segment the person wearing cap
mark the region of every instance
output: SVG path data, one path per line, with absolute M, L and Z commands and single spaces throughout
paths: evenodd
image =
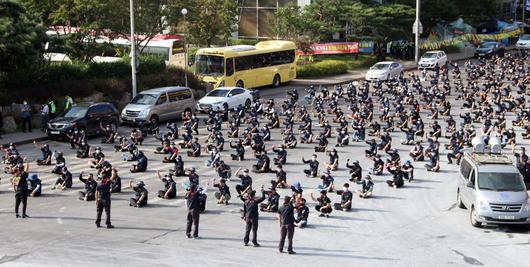
M 187 151 L 188 158 L 189 157 L 199 157 L 201 152 L 201 146 L 198 141 L 198 138 L 194 138 L 189 151 Z
M 231 176 L 231 170 L 230 166 L 225 163 L 224 160 L 220 160 L 219 163 L 216 168 L 216 171 L 219 177 L 225 179 L 230 180 Z
M 29 217 L 26 212 L 27 208 L 27 199 L 29 194 L 28 185 L 28 180 L 29 163 L 26 159 L 25 165 L 19 166 L 18 164 L 14 173 L 14 177 L 12 181 L 13 190 L 15 193 L 15 208 L 16 218 L 20 218 L 19 211 L 19 207 L 22 203 L 22 218 L 26 218 Z
M 238 197 L 242 196 L 245 193 L 252 190 L 252 178 L 249 174 L 249 170 L 245 168 L 246 169 L 243 169 L 239 168 L 235 173 L 234 175 L 238 177 L 241 180 L 241 184 L 236 185 L 236 190 L 238 194 Z M 239 174 L 240 172 L 241 170 L 244 174 Z
M 233 160 L 237 160 L 241 161 L 244 160 L 245 149 L 243 145 L 243 142 L 240 138 L 235 146 L 234 146 L 230 140 L 229 144 L 231 148 L 235 148 L 235 154 L 231 154 L 232 161 Z
M 275 181 L 277 185 L 277 187 L 282 188 L 288 188 L 290 187 L 288 183 L 287 182 L 287 175 L 285 171 L 284 172 L 283 167 L 280 163 L 276 166 L 276 170 L 272 171 L 274 172 L 276 176 L 276 180 Z
M 403 173 L 403 178 L 408 180 L 408 182 L 412 182 L 412 181 L 414 178 L 414 166 L 412 165 L 410 160 L 406 160 L 402 166 L 401 169 Z
M 79 176 L 79 180 L 85 185 L 84 191 L 79 191 L 79 200 L 88 201 L 96 200 L 95 199 L 95 195 L 97 186 L 97 182 L 94 179 L 93 174 L 89 174 L 88 178 L 83 178 L 83 176 L 84 172 L 82 171 Z
M 360 181 L 362 177 L 362 168 L 360 165 L 358 160 L 356 160 L 352 161 L 352 164 L 349 164 L 350 160 L 351 159 L 347 159 L 346 166 L 349 170 L 350 169 L 351 178 L 349 179 L 351 182 L 356 181 Z
M 384 168 L 385 164 L 383 160 L 380 157 L 380 155 L 376 155 L 373 159 L 373 166 L 370 172 L 370 174 L 377 175 L 382 175 L 383 173 Z
M 393 176 L 392 180 L 387 180 L 386 182 L 389 187 L 399 188 L 403 186 L 404 184 L 403 175 L 404 177 L 403 170 L 400 168 L 402 167 L 398 165 L 393 167 L 392 168 L 390 171 L 391 172 Z
M 262 197 L 258 199 L 256 197 L 256 190 L 251 190 L 248 195 L 248 198 L 245 198 L 241 195 L 240 198 L 244 203 L 243 208 L 242 219 L 246 222 L 245 235 L 243 240 L 246 247 L 250 240 L 250 232 L 252 231 L 253 235 L 252 236 L 252 242 L 254 247 L 258 247 L 260 246 L 257 240 L 257 235 L 259 216 L 259 204 L 265 200 L 265 194 L 263 188 L 263 184 L 261 187 Z
M 282 206 L 278 210 L 279 215 L 280 231 L 280 240 L 278 249 L 280 253 L 284 253 L 282 252 L 284 247 L 286 236 L 288 240 L 288 250 L 287 250 L 289 254 L 297 254 L 293 250 L 293 240 L 295 225 L 295 218 L 294 216 L 295 208 L 290 196 L 285 196 Z
M 79 158 L 88 158 L 89 156 L 90 150 L 90 146 L 84 139 L 82 140 L 81 140 L 80 144 L 76 150 L 76 157 Z
M 200 194 L 197 189 L 197 185 L 192 184 L 189 188 L 185 195 L 187 211 L 187 218 L 186 235 L 187 239 L 192 237 L 191 231 L 193 226 L 193 237 L 194 239 L 198 238 L 199 229 L 200 211 Z
M 377 156 L 377 152 L 378 148 L 377 147 L 377 143 L 375 139 L 371 139 L 371 140 L 364 141 L 369 145 L 369 149 L 365 150 L 365 156 L 370 159 L 370 158 Z
M 179 155 L 178 155 L 175 160 L 173 169 L 168 170 L 171 172 L 172 172 L 173 176 L 179 177 L 181 176 L 185 176 L 184 163 L 184 162 L 181 156 Z
M 440 169 L 440 162 L 438 153 L 434 152 L 436 151 L 432 151 L 428 153 L 429 162 L 426 164 L 425 165 L 426 170 L 429 171 L 434 172 L 438 172 Z
M 416 141 L 414 147 L 412 147 L 410 151 L 409 156 L 413 158 L 414 161 L 423 161 L 424 159 L 424 149 L 420 141 Z
M 327 146 L 329 142 L 325 134 L 321 132 L 317 140 L 319 140 L 318 146 L 315 146 L 314 149 L 315 152 L 325 152 L 327 148 Z
M 130 201 L 129 206 L 136 207 L 143 207 L 147 205 L 148 201 L 148 192 L 143 181 L 141 181 L 134 186 L 132 181 L 130 181 L 129 186 L 134 192 L 135 190 L 135 195 L 130 198 Z
M 63 152 L 59 152 L 55 153 L 54 151 L 55 157 L 55 164 L 54 169 L 50 172 L 61 175 L 63 167 L 66 167 L 66 160 L 63 155 Z
M 313 154 L 310 160 L 305 160 L 303 156 L 302 158 L 302 162 L 305 164 L 309 164 L 309 169 L 305 169 L 303 170 L 307 177 L 317 177 L 318 173 L 319 162 L 317 160 L 317 155 L 315 154 Z
M 37 174 L 31 174 L 28 179 L 29 183 L 29 188 L 30 196 L 33 197 L 37 197 L 41 195 L 42 191 L 42 186 L 41 181 L 38 176 Z
M 157 175 L 160 181 L 164 182 L 164 189 L 158 191 L 158 197 L 160 198 L 167 199 L 171 199 L 176 198 L 176 182 L 173 180 L 171 172 L 170 174 L 166 174 L 163 178 L 161 174 L 160 175 L 160 170 L 157 170 Z
M 325 167 L 330 170 L 332 170 L 334 171 L 338 169 L 339 163 L 339 157 L 336 149 L 334 149 L 328 153 L 329 159 L 329 161 L 328 162 L 324 162 Z
M 317 201 L 318 203 L 315 207 L 315 208 L 319 213 L 320 211 L 320 217 L 329 217 L 329 215 L 332 211 L 333 209 L 331 205 L 331 201 L 327 195 L 327 191 L 325 190 L 321 190 L 320 192 L 320 196 L 317 198 L 315 198 L 312 191 L 310 195 L 313 201 Z
M 331 175 L 329 170 L 327 169 L 326 168 L 323 172 L 323 173 L 320 178 L 322 180 L 322 184 L 318 187 L 322 190 L 325 190 L 329 192 L 333 192 L 334 190 L 334 179 Z
M 447 156 L 448 164 L 452 164 L 452 159 L 456 159 L 456 164 L 459 165 L 460 165 L 461 158 L 463 157 L 463 152 L 464 146 L 463 141 L 459 141 L 451 144 L 450 147 L 451 151 L 447 153 Z
M 132 168 L 130 170 L 131 173 L 144 172 L 147 170 L 148 163 L 148 159 L 143 152 L 144 151 L 138 151 L 137 160 L 136 164 L 133 164 Z
M 53 152 L 51 150 L 49 145 L 47 144 L 43 144 L 40 148 L 36 140 L 34 140 L 33 143 L 35 147 L 35 148 L 40 150 L 42 155 L 42 159 L 37 159 L 37 165 L 42 166 L 47 165 L 51 165 Z
M 92 158 L 93 159 L 88 162 L 90 167 L 93 168 L 97 168 L 101 163 L 104 160 L 105 156 L 103 152 L 102 154 L 101 147 L 97 146 L 98 147 L 95 147 L 94 151 L 91 155 Z
M 280 195 L 277 193 L 275 185 L 268 189 L 270 190 L 264 192 L 267 197 L 267 203 L 261 203 L 260 206 L 260 210 L 266 212 L 277 212 L 279 207 Z
M 296 216 L 295 223 L 294 223 L 296 227 L 303 228 L 307 227 L 309 213 L 310 211 L 308 207 L 306 205 L 306 199 L 304 198 L 300 198 L 300 200 L 295 202 L 299 203 L 296 208 L 297 213 Z
M 103 210 L 105 210 L 106 216 L 106 225 L 109 230 L 115 227 L 111 223 L 111 181 L 107 177 L 103 177 L 96 189 L 95 198 L 96 202 L 97 216 L 95 223 L 98 228 L 100 227 L 101 218 Z
M 337 210 L 347 211 L 351 210 L 352 206 L 352 202 L 353 196 L 352 192 L 349 189 L 349 185 L 348 183 L 344 183 L 343 188 L 342 190 L 337 190 L 336 194 L 341 196 L 341 202 L 339 203 L 335 203 L 334 205 L 334 209 Z
M 273 160 L 275 165 L 284 164 L 286 163 L 287 156 L 287 152 L 284 145 L 280 145 L 279 147 L 275 146 L 273 146 L 272 151 L 276 153 L 277 153 L 277 158 L 276 156 Z
M 174 142 L 172 142 L 168 151 L 169 152 L 169 156 L 164 156 L 162 163 L 174 163 L 179 155 L 179 150 L 177 146 Z
M 372 196 L 373 192 L 374 184 L 370 175 L 366 175 L 362 180 L 356 183 L 362 185 L 361 190 L 356 190 L 356 191 L 360 198 L 368 198 Z
M 58 186 L 63 190 L 71 188 L 73 183 L 72 175 L 68 169 L 66 168 L 68 167 L 63 167 L 61 171 L 60 177 L 56 180 L 56 182 L 52 188 L 52 190 L 55 190 L 57 187 Z
M 112 168 L 110 179 L 110 192 L 113 193 L 120 193 L 121 191 L 122 184 L 121 183 L 121 178 L 118 173 L 118 170 L 114 168 Z M 108 177 L 104 177 L 102 178 L 106 178 Z
M 218 188 L 218 192 L 214 192 L 214 197 L 218 200 L 216 204 L 223 204 L 228 205 L 231 197 L 229 188 L 227 184 L 226 185 L 226 180 L 223 178 L 220 179 L 219 183 L 215 183 L 216 179 L 214 177 L 213 182 L 213 186 Z
M 198 186 L 199 184 L 199 176 L 196 172 L 196 170 L 194 167 L 190 167 L 186 173 L 185 171 L 185 175 L 188 176 L 189 186 L 194 185 Z
M 349 143 L 349 136 L 345 128 L 343 128 L 339 130 L 338 131 L 336 139 L 336 147 L 343 147 L 348 145 Z
M 251 166 L 253 167 L 253 172 L 258 173 L 267 173 L 271 172 L 270 167 L 270 159 L 268 156 L 266 151 L 261 151 L 258 159 L 255 165 Z

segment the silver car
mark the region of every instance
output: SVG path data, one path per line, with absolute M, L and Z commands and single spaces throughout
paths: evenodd
M 481 227 L 483 223 L 490 224 L 530 224 L 530 205 L 527 190 L 522 177 L 518 170 L 507 156 L 497 154 L 475 153 L 465 153 L 460 166 L 457 194 L 457 203 L 460 208 L 467 208 L 470 212 L 470 223 L 476 227 Z
M 195 107 L 195 100 L 191 89 L 184 87 L 162 87 L 143 91 L 133 98 L 129 104 L 122 110 L 120 118 L 122 123 L 127 124 L 136 124 L 148 121 L 158 124 L 160 121 L 173 120 L 181 118 L 181 114 L 186 111 L 193 112 Z

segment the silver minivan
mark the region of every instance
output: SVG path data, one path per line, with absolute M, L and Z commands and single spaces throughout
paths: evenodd
M 120 118 L 122 123 L 127 124 L 135 124 L 150 121 L 158 124 L 160 121 L 173 120 L 181 118 L 181 114 L 186 111 L 193 112 L 196 105 L 192 90 L 190 88 L 182 87 L 163 87 L 143 91 L 136 95 L 126 107 L 122 110 Z
M 513 164 L 512 160 L 505 155 L 470 152 L 466 152 L 461 162 L 458 179 L 457 198 L 457 205 L 461 208 L 467 208 L 470 212 L 470 223 L 476 227 L 481 227 L 483 223 L 490 224 L 530 224 L 530 206 L 528 193 L 522 177 L 518 170 Z

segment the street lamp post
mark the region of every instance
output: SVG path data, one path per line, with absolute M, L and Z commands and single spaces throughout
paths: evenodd
M 188 63 L 188 56 L 187 51 L 188 53 L 186 35 L 187 35 L 186 16 L 188 12 L 189 11 L 185 8 L 184 7 L 181 11 L 181 13 L 183 16 L 184 20 L 184 24 L 186 28 L 184 34 L 184 39 L 183 37 L 184 43 L 184 57 L 185 64 L 184 69 L 185 87 L 188 87 L 187 69 Z
M 419 36 L 421 32 L 420 13 L 420 8 L 421 4 L 420 0 L 416 0 L 416 18 L 414 26 L 415 38 L 415 63 L 417 64 L 419 61 L 420 52 L 419 45 Z
M 131 39 L 130 37 L 131 43 L 131 51 L 130 55 L 131 59 L 132 79 L 132 95 L 133 99 L 136 96 L 137 92 L 136 71 L 136 59 L 137 55 L 136 54 L 135 34 L 135 30 L 134 9 L 134 5 L 133 0 L 130 0 L 130 23 Z

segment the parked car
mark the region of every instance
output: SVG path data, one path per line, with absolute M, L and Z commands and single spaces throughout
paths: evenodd
M 470 212 L 470 223 L 476 227 L 481 227 L 483 223 L 494 224 L 530 224 L 530 204 L 526 186 L 520 173 L 508 156 L 504 155 L 481 153 L 465 153 L 460 165 L 460 169 L 457 181 L 457 203 L 460 208 L 467 208 Z
M 99 124 L 110 125 L 115 129 L 117 129 L 119 122 L 119 113 L 115 106 L 110 103 L 102 102 L 100 103 L 81 103 L 73 106 L 62 115 L 51 120 L 47 123 L 47 134 L 51 139 L 55 139 L 65 137 L 68 132 L 76 128 L 85 132 L 86 136 L 91 136 L 100 134 L 103 132 Z
M 447 61 L 447 56 L 444 51 L 430 51 L 423 54 L 418 63 L 418 68 L 430 68 L 441 67 L 445 65 Z
M 250 107 L 253 98 L 250 90 L 238 87 L 220 87 L 211 91 L 198 101 L 197 110 L 207 112 L 208 110 L 220 108 L 221 109 L 226 108 L 233 109 L 240 105 L 244 105 L 246 107 Z
M 486 41 L 488 42 L 484 42 L 478 46 L 475 52 L 475 58 L 486 57 L 491 57 L 494 55 L 503 56 L 505 52 L 506 48 L 505 47 L 502 43 L 494 41 Z
M 140 124 L 149 121 L 158 125 L 162 121 L 173 120 L 181 118 L 182 112 L 193 112 L 195 105 L 195 101 L 192 90 L 186 87 L 163 87 L 143 91 L 136 95 L 126 107 L 122 110 L 120 118 L 123 124 Z
M 516 48 L 519 49 L 530 49 L 530 34 L 526 34 L 521 36 L 520 36 L 516 44 Z
M 402 76 L 404 72 L 404 67 L 400 63 L 392 61 L 385 61 L 383 62 L 379 62 L 372 66 L 368 72 L 366 73 L 365 78 L 368 81 L 385 81 L 391 78 L 396 77 Z

